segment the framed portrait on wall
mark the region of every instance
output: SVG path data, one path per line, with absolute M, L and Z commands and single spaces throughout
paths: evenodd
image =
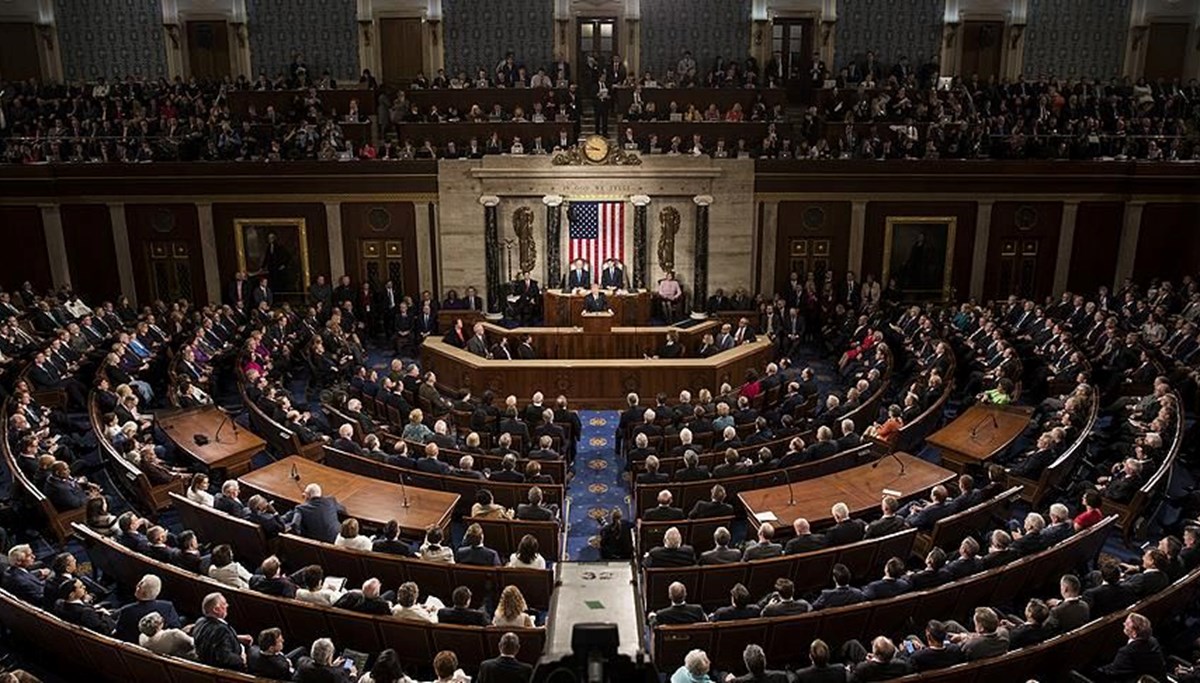
M 238 269 L 247 273 L 253 279 L 264 276 L 268 278 L 270 288 L 275 294 L 304 293 L 310 279 L 307 243 L 306 224 L 304 218 L 269 218 L 265 219 L 235 219 L 234 228 Z
M 884 249 L 883 283 L 895 278 L 906 299 L 919 300 L 948 299 L 950 295 L 957 218 L 953 217 L 887 217 L 886 222 Z

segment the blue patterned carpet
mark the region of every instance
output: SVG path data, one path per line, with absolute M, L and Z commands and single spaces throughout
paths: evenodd
M 597 534 L 600 527 L 599 518 L 618 505 L 629 520 L 630 495 L 622 462 L 613 451 L 615 427 L 620 414 L 616 411 L 602 411 L 587 410 L 579 412 L 583 429 L 574 464 L 575 475 L 569 486 L 570 512 L 568 522 L 567 550 L 572 561 L 599 561 Z

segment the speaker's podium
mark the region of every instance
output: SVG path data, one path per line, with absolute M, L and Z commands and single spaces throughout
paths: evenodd
M 614 311 L 610 310 L 595 312 L 589 312 L 585 311 L 580 314 L 581 327 L 583 332 L 589 334 L 610 334 L 612 330 L 615 316 Z

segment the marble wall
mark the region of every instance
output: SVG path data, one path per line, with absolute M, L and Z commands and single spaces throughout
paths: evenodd
M 484 294 L 485 244 L 482 238 L 484 209 L 478 201 L 481 195 L 496 195 L 502 199 L 499 205 L 500 239 L 514 239 L 513 214 L 521 207 L 529 207 L 534 213 L 534 231 L 538 254 L 537 279 L 546 282 L 546 211 L 541 197 L 553 193 L 567 199 L 601 199 L 645 194 L 651 197 L 647 219 L 648 279 L 652 284 L 663 275 L 656 259 L 662 208 L 673 205 L 680 213 L 681 223 L 675 241 L 675 273 L 690 295 L 694 266 L 693 255 L 696 206 L 691 199 L 697 195 L 713 195 L 710 211 L 709 290 L 750 286 L 753 269 L 753 217 L 754 170 L 752 161 L 656 157 L 644 159 L 642 166 L 552 166 L 549 158 L 499 156 L 476 160 L 444 160 L 439 162 L 439 206 L 438 249 L 442 287 L 462 289 L 473 284 Z M 632 278 L 634 205 L 626 204 L 626 261 Z M 562 252 L 565 260 L 567 236 L 564 206 Z M 501 279 L 507 276 L 507 266 L 502 264 Z

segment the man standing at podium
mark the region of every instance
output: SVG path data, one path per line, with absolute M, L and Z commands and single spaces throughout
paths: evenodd
M 590 271 L 585 268 L 583 259 L 577 259 L 573 262 L 572 267 L 567 276 L 566 289 L 572 291 L 578 289 L 586 289 L 591 285 L 592 279 Z
M 596 283 L 592 283 L 590 293 L 584 297 L 583 311 L 593 313 L 608 311 L 609 307 L 605 294 L 600 291 L 600 286 Z
M 625 289 L 625 278 L 623 269 L 615 259 L 609 259 L 604 262 L 604 268 L 601 275 L 601 287 L 608 289 Z

